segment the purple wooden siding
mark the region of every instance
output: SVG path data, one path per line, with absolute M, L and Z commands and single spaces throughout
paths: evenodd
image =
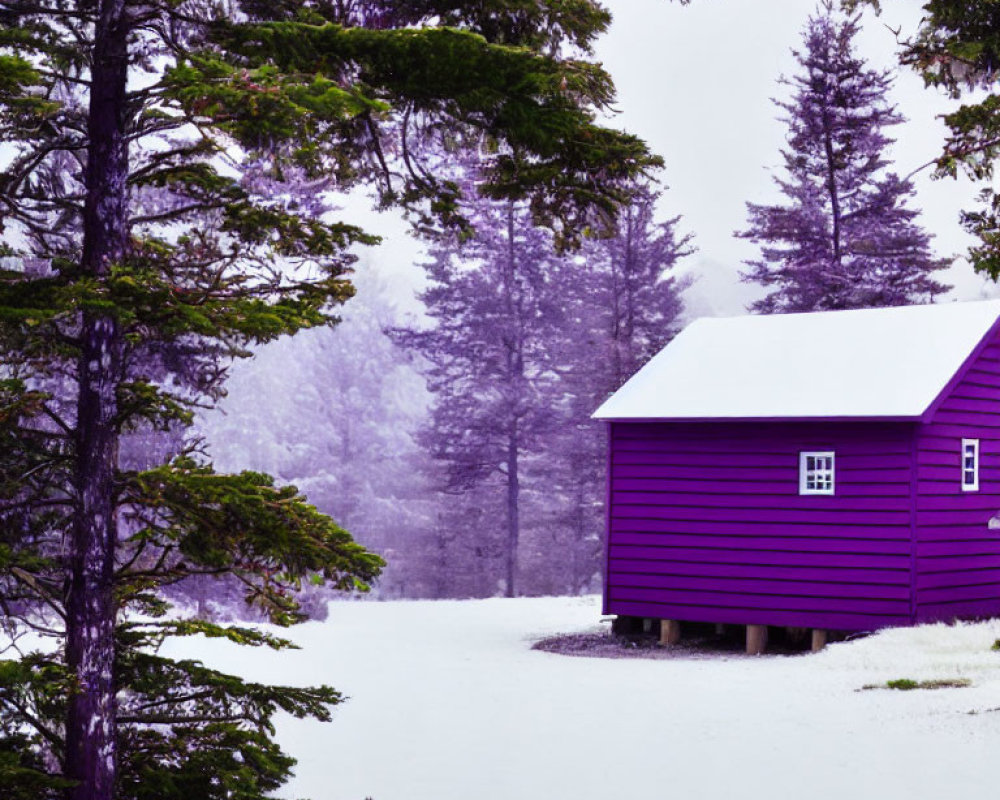
M 913 425 L 904 423 L 611 423 L 610 502 L 605 608 L 609 613 L 696 621 L 783 625 L 853 630 L 911 623 Z M 836 494 L 832 496 L 799 496 L 798 452 L 805 450 L 836 451 Z M 1000 480 L 1000 446 L 994 460 Z M 1000 576 L 1000 548 L 995 566 Z
M 920 426 L 917 437 L 916 556 L 916 618 L 919 622 L 1000 615 L 1000 530 L 988 530 L 987 521 L 1000 510 L 1000 340 L 995 334 L 937 408 L 928 424 Z M 979 492 L 963 492 L 961 486 L 961 439 L 980 438 Z

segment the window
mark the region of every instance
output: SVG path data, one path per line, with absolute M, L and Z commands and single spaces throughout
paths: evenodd
M 979 439 L 962 439 L 962 469 L 961 486 L 963 491 L 978 491 L 979 487 Z
M 800 480 L 799 491 L 800 495 L 833 495 L 835 482 L 835 452 L 800 452 Z

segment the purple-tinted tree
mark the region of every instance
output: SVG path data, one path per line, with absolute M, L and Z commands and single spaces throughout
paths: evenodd
M 592 412 L 677 333 L 677 319 L 682 309 L 680 294 L 686 283 L 670 275 L 681 259 L 690 253 L 690 237 L 677 233 L 678 217 L 660 221 L 655 216 L 660 192 L 648 185 L 635 188 L 633 202 L 623 209 L 611 237 L 588 240 L 577 256 L 558 263 L 553 279 L 564 305 L 564 326 L 556 343 L 561 379 L 561 421 L 547 441 L 546 457 L 553 464 L 548 473 L 554 492 L 550 523 L 562 540 L 564 588 L 574 592 L 586 590 L 600 571 L 601 542 L 604 524 L 605 438 L 603 426 L 589 418 Z
M 750 309 L 766 313 L 899 305 L 928 301 L 949 288 L 933 279 L 931 274 L 948 266 L 950 261 L 933 257 L 929 235 L 915 222 L 919 212 L 905 205 L 914 192 L 911 181 L 888 171 L 887 151 L 893 141 L 885 131 L 904 120 L 887 99 L 892 80 L 889 72 L 870 69 L 856 53 L 854 39 L 859 29 L 859 16 L 843 16 L 827 1 L 810 17 L 804 32 L 804 50 L 793 52 L 801 70 L 793 78 L 780 81 L 793 89 L 791 101 L 776 101 L 788 125 L 787 148 L 782 151 L 785 175 L 774 179 L 787 201 L 774 205 L 748 204 L 749 227 L 738 235 L 760 245 L 761 258 L 746 262 L 750 268 L 742 277 L 772 290 Z
M 687 251 L 687 239 L 676 236 L 676 220 L 655 221 L 656 191 L 632 186 L 635 201 L 624 209 L 607 238 L 587 239 L 577 253 L 557 253 L 551 237 L 532 228 L 529 212 L 523 206 L 480 201 L 468 215 L 478 233 L 470 242 L 453 240 L 436 247 L 426 268 L 433 285 L 422 296 L 432 323 L 426 329 L 398 331 L 396 336 L 421 357 L 435 404 L 423 440 L 443 471 L 441 483 L 448 496 L 439 518 L 440 559 L 432 565 L 443 573 L 442 587 L 446 594 L 549 593 L 585 591 L 599 572 L 604 478 L 603 429 L 589 417 L 599 403 L 672 336 L 680 305 L 677 282 L 664 275 Z
M 575 301 L 581 308 L 590 310 L 590 336 L 600 342 L 600 374 L 593 383 L 594 399 L 600 402 L 616 390 L 675 335 L 677 319 L 682 307 L 679 294 L 689 283 L 669 274 L 683 258 L 691 253 L 691 235 L 680 235 L 677 230 L 679 216 L 659 221 L 655 212 L 662 193 L 647 183 L 632 189 L 633 199 L 622 211 L 611 236 L 589 241 L 581 251 L 588 287 L 567 280 L 567 286 L 577 286 Z M 593 366 L 594 361 L 581 353 L 577 363 Z
M 375 589 L 382 596 L 437 596 L 434 569 L 424 564 L 437 558 L 435 518 L 438 510 L 431 481 L 430 457 L 415 441 L 416 432 L 426 419 L 429 399 L 423 380 L 404 353 L 383 331 L 402 319 L 390 296 L 392 287 L 376 274 L 362 268 L 355 279 L 359 293 L 344 310 L 337 328 L 307 331 L 294 339 L 280 340 L 258 350 L 253 361 L 235 366 L 219 409 L 203 416 L 198 427 L 215 462 L 224 468 L 238 464 L 269 473 L 297 486 L 322 511 L 343 522 L 372 549 L 391 558 Z M 210 598 L 217 613 L 245 613 L 241 608 L 224 608 L 230 597 L 222 593 Z M 310 591 L 320 599 L 332 596 L 320 587 Z
M 636 200 L 622 211 L 612 236 L 587 239 L 577 253 L 557 254 L 550 235 L 533 229 L 526 208 L 479 201 L 470 217 L 480 226 L 476 240 L 441 242 L 427 267 L 434 286 L 425 294 L 434 328 L 395 334 L 416 352 L 434 393 L 430 396 L 412 366 L 400 363 L 400 350 L 381 331 L 401 321 L 385 285 L 362 269 L 358 276 L 359 296 L 345 309 L 338 329 L 313 331 L 261 348 L 253 363 L 236 367 L 219 413 L 206 416 L 201 428 L 215 460 L 224 467 L 239 463 L 271 473 L 305 491 L 320 509 L 344 521 L 390 562 L 376 590 L 391 596 L 488 596 L 506 590 L 509 569 L 518 572 L 513 589 L 522 593 L 578 592 L 590 587 L 599 571 L 604 475 L 603 429 L 589 414 L 673 335 L 680 306 L 678 282 L 667 275 L 687 250 L 687 239 L 676 235 L 676 219 L 658 222 L 654 210 L 660 194 L 648 187 L 634 190 Z M 206 597 L 196 585 L 190 598 L 225 614 L 226 593 Z M 415 443 L 415 430 L 423 427 L 422 448 Z
M 460 503 L 473 490 L 491 487 L 504 497 L 499 525 L 492 515 L 465 529 L 478 558 L 499 554 L 502 567 L 498 576 L 508 597 L 519 591 L 519 557 L 527 465 L 537 453 L 542 436 L 550 431 L 558 416 L 553 406 L 559 383 L 551 348 L 561 315 L 549 278 L 555 256 L 551 236 L 533 227 L 530 211 L 523 203 L 480 201 L 472 203 L 468 216 L 477 233 L 469 240 L 452 237 L 435 246 L 425 267 L 432 285 L 422 295 L 432 326 L 418 330 L 396 330 L 396 339 L 423 358 L 429 388 L 434 397 L 430 423 L 422 440 L 443 469 L 442 487 Z M 450 514 L 460 520 L 477 516 L 477 508 L 459 509 L 453 502 Z
M 426 571 L 425 581 L 434 588 L 436 597 L 488 597 L 503 593 L 506 588 L 505 570 L 511 562 L 508 541 L 509 506 L 507 501 L 508 487 L 499 473 L 463 491 L 447 488 L 448 464 L 439 464 L 439 468 L 431 475 L 437 479 L 437 486 L 446 488 L 439 495 L 439 508 L 432 543 L 434 547 L 420 560 Z M 525 543 L 525 522 L 534 516 L 526 509 L 530 488 L 522 467 L 518 486 L 517 592 L 525 593 L 530 577 L 525 562 L 530 560 Z

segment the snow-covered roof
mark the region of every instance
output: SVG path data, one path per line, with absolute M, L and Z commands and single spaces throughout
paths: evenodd
M 975 302 L 731 318 L 702 318 L 691 323 L 595 412 L 596 419 L 715 419 L 732 418 L 921 417 L 1000 316 L 1000 300 Z

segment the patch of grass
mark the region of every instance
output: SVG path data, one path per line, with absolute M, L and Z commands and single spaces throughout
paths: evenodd
M 889 689 L 893 690 L 906 691 L 921 689 L 965 688 L 972 685 L 971 679 L 965 678 L 938 679 L 919 681 L 906 678 L 888 680 L 885 684 L 868 684 L 862 687 L 863 690 Z
M 1000 639 L 996 639 L 991 648 L 991 650 L 996 651 L 1000 651 Z
M 1000 712 L 1000 708 L 989 708 L 987 709 L 974 709 L 967 712 L 968 715 L 977 715 L 983 713 L 991 713 Z

